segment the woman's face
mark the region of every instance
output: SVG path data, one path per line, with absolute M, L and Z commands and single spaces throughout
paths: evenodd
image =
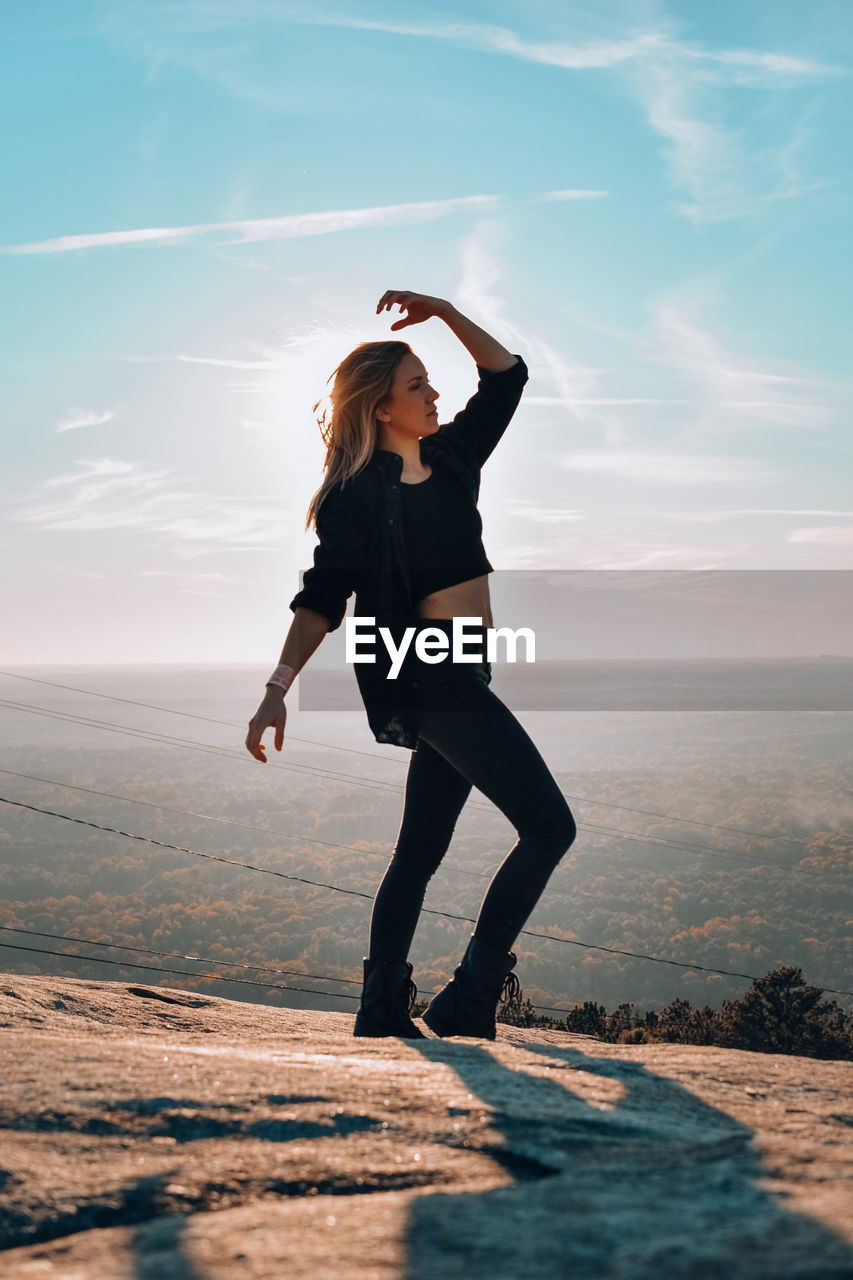
M 390 400 L 377 411 L 380 427 L 414 438 L 432 434 L 438 429 L 438 417 L 435 405 L 439 395 L 430 385 L 425 367 L 419 358 L 413 354 L 407 353 L 397 366 Z

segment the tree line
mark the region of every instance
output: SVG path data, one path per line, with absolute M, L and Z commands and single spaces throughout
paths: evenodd
M 633 1003 L 620 1004 L 609 1014 L 604 1006 L 592 1001 L 586 1001 L 559 1020 L 537 1014 L 530 1000 L 505 1005 L 498 1011 L 498 1020 L 510 1025 L 554 1029 L 592 1036 L 607 1042 L 633 1044 L 669 1042 L 726 1047 L 768 1053 L 781 1053 L 826 1059 L 853 1059 L 853 1015 L 847 1015 L 835 1000 L 822 1001 L 823 990 L 807 984 L 800 967 L 780 967 L 753 981 L 752 986 L 738 999 L 724 1001 L 719 1011 L 708 1005 L 695 1009 L 686 999 L 676 998 L 662 1010 L 638 1014 Z

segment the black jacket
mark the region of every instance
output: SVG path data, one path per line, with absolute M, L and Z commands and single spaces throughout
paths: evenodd
M 415 625 L 418 617 L 412 596 L 402 525 L 400 488 L 403 459 L 398 453 L 376 448 L 369 462 L 353 477 L 329 490 L 317 514 L 316 527 L 319 539 L 311 567 L 303 573 L 301 588 L 288 607 L 294 611 L 302 605 L 328 617 L 331 631 L 341 626 L 349 596 L 355 591 L 355 615 L 376 617 L 376 627 L 388 626 L 398 644 L 406 627 Z M 420 455 L 425 465 L 446 467 L 476 503 L 479 495 L 481 468 L 501 438 L 516 409 L 529 374 L 522 356 L 516 356 L 516 363 L 500 373 L 478 367 L 479 387 L 462 411 L 432 435 L 420 439 Z M 391 660 L 383 643 L 376 642 L 376 663 L 355 662 L 356 678 L 375 741 L 415 749 L 418 739 L 420 697 L 417 678 L 405 661 L 396 680 L 386 679 Z

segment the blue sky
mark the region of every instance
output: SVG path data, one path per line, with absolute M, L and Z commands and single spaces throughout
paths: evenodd
M 304 530 L 305 507 L 320 481 L 324 448 L 311 412 L 337 362 L 359 341 L 387 336 L 395 315 L 374 313 L 385 289 L 413 289 L 447 298 L 527 360 L 531 375 L 520 410 L 482 476 L 484 543 L 496 570 L 848 569 L 853 559 L 849 360 L 849 295 L 851 20 L 846 3 L 470 3 L 455 6 L 238 0 L 126 4 L 78 2 L 4 7 L 5 182 L 0 239 L 5 368 L 0 513 L 6 612 L 0 650 L 3 662 L 274 662 L 292 616 L 287 608 L 315 542 Z M 402 332 L 428 365 L 444 422 L 476 386 L 472 359 L 439 320 Z

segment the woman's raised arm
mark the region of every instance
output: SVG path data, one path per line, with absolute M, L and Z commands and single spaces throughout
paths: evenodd
M 397 304 L 407 317 L 397 320 L 390 328 L 395 331 L 410 325 L 420 323 L 434 315 L 443 320 L 471 354 L 478 366 L 492 372 L 501 372 L 512 367 L 517 358 L 494 338 L 455 308 L 452 303 L 446 300 L 409 291 L 386 291 L 377 306 L 377 314 Z

